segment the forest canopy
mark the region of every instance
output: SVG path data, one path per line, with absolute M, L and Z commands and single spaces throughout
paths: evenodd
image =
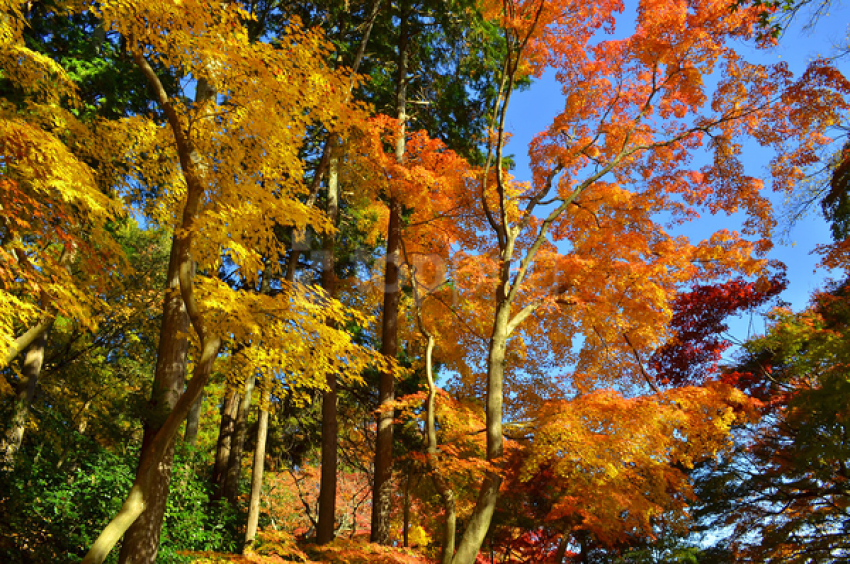
M 500 0 L 292 2 L 0 0 L 0 537 L 2 562 L 371 562 L 456 564 L 842 561 L 850 556 L 847 474 L 847 274 L 815 293 L 805 311 L 792 311 L 781 299 L 788 267 L 768 255 L 778 236 L 774 194 L 806 195 L 834 229 L 818 252 L 837 273 L 848 266 L 846 121 L 850 84 L 833 59 L 816 58 L 802 73 L 749 56 L 775 45 L 801 5 L 727 0 Z M 509 145 L 512 100 L 548 72 L 559 83 L 559 111 L 525 148 Z M 729 327 L 742 314 L 764 318 L 765 333 L 733 344 Z M 528 170 L 519 170 L 513 151 L 528 152 Z

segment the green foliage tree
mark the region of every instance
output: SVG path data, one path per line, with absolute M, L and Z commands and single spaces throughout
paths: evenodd
M 783 308 L 771 313 L 771 324 L 766 334 L 748 341 L 744 347 L 745 355 L 723 378 L 745 390 L 761 401 L 762 420 L 758 423 L 742 428 L 737 434 L 738 448 L 718 465 L 698 471 L 698 494 L 702 502 L 699 513 L 703 520 L 728 526 L 732 535 L 719 541 L 737 561 L 768 562 L 828 561 L 850 555 L 850 539 L 846 528 L 850 495 L 846 486 L 849 451 L 847 409 L 850 391 L 846 372 L 847 360 L 846 338 L 850 313 L 847 282 L 843 282 L 815 295 L 809 308 L 797 315 Z

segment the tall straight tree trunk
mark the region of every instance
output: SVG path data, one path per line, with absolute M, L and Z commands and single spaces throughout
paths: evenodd
M 167 275 L 167 284 L 160 335 L 156 368 L 151 398 L 148 403 L 147 418 L 144 423 L 144 435 L 137 472 L 146 463 L 152 441 L 161 428 L 165 417 L 174 407 L 179 397 L 184 391 L 188 344 L 189 319 L 180 292 L 178 247 L 172 244 Z M 162 523 L 168 494 L 172 467 L 174 446 L 170 444 L 154 472 L 147 508 L 126 532 L 119 556 L 119 564 L 142 564 L 155 562 L 158 550 Z
M 22 443 L 30 410 L 43 364 L 50 326 L 46 330 L 40 332 L 33 342 L 27 348 L 21 372 L 21 377 L 17 385 L 11 426 L 7 431 L 2 444 L 3 455 L 2 466 L 5 471 L 11 472 L 14 468 L 17 455 Z M 52 317 L 50 323 L 52 326 Z
M 338 429 L 337 414 L 337 376 L 330 373 L 327 377 L 327 390 L 323 392 L 322 407 L 322 424 L 321 469 L 317 530 L 316 544 L 325 544 L 333 540 L 335 532 L 335 520 L 336 510 Z M 338 206 L 339 194 L 338 184 L 339 170 L 338 140 L 332 139 L 329 173 L 327 212 L 330 221 L 336 226 L 339 210 Z M 330 300 L 336 293 L 335 260 L 335 234 L 325 234 L 323 246 L 323 261 L 322 284 Z
M 247 424 L 253 392 L 257 376 L 253 373 L 246 381 L 238 406 L 238 410 L 235 422 L 224 487 L 224 498 L 234 507 L 238 501 L 239 489 L 241 479 L 242 457 L 246 438 Z
M 390 369 L 380 374 L 379 387 L 379 412 L 377 418 L 377 432 L 375 454 L 373 496 L 370 537 L 371 542 L 387 545 L 390 541 L 391 481 L 392 473 L 393 410 L 386 407 L 394 401 L 394 374 Z M 381 352 L 387 359 L 396 360 L 398 351 L 398 337 L 397 332 L 400 292 L 399 281 L 401 225 L 401 204 L 391 193 L 389 203 L 389 223 L 388 227 L 382 322 L 382 335 Z M 408 18 L 406 6 L 401 9 L 396 105 L 399 130 L 396 142 L 396 159 L 400 164 L 404 160 L 406 133 L 407 74 L 409 53 Z
M 322 409 L 322 440 L 320 488 L 316 542 L 321 545 L 332 541 L 335 535 L 338 456 L 338 431 L 337 412 L 338 408 L 337 379 L 335 375 L 328 375 L 327 380 L 327 391 L 323 392 Z M 339 171 L 340 161 L 338 136 L 331 134 L 327 141 L 326 150 L 328 157 L 328 180 L 327 215 L 332 225 L 338 225 L 339 209 Z M 337 291 L 335 271 L 335 235 L 329 234 L 324 236 L 323 247 L 322 285 L 330 298 L 335 298 Z M 374 22 L 379 12 L 382 0 L 375 0 L 373 4 L 356 54 L 352 66 L 352 78 L 349 84 L 349 93 L 353 85 L 353 79 L 358 71 L 370 37 Z
M 246 552 L 252 548 L 257 532 L 264 471 L 264 463 L 266 448 L 268 429 L 270 392 L 264 388 L 259 405 L 259 416 L 256 446 L 253 459 L 251 492 L 249 504 L 249 511 L 246 530 L 245 543 L 243 552 Z
M 228 465 L 235 427 L 236 416 L 239 405 L 239 395 L 236 389 L 227 389 L 221 411 L 221 420 L 211 479 L 212 491 L 211 500 L 216 501 L 222 499 L 224 495 Z

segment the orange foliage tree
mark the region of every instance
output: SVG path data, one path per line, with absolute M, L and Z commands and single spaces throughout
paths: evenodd
M 702 413 L 723 429 L 725 408 L 716 409 L 716 394 L 674 399 L 660 392 L 644 366 L 652 351 L 667 339 L 673 300 L 682 284 L 740 274 L 753 277 L 763 273 L 773 222 L 763 180 L 747 174 L 741 159 L 744 139 L 775 150 L 771 165 L 774 189 L 789 190 L 805 166 L 817 160 L 816 149 L 829 140 L 822 132 L 846 106 L 838 74 L 822 65 L 795 82 L 785 65 L 748 64 L 735 50 L 732 41 L 752 39 L 758 15 L 746 10 L 731 11 L 731 3 L 723 0 L 696 2 L 643 1 L 638 5 L 634 33 L 621 40 L 600 40 L 604 32 L 614 30 L 621 2 L 540 1 L 485 3 L 484 9 L 501 26 L 505 40 L 502 84 L 493 119 L 488 158 L 477 183 L 479 213 L 485 216 L 490 236 L 460 243 L 453 270 L 459 298 L 475 317 L 489 319 L 487 348 L 469 385 L 484 390 L 488 470 L 453 561 L 457 564 L 473 563 L 488 530 L 503 481 L 505 393 L 518 397 L 527 366 L 569 366 L 573 371 L 565 381 L 576 394 L 616 386 L 632 395 L 648 390 L 661 418 L 654 427 L 673 433 L 680 409 L 688 419 Z M 564 96 L 564 109 L 530 145 L 532 181 L 514 182 L 504 171 L 505 118 L 514 84 L 528 74 L 540 75 L 546 67 L 554 68 Z M 705 213 L 743 216 L 742 232 L 721 230 L 695 242 L 670 230 Z M 589 443 L 573 442 L 570 455 L 580 460 Z M 714 452 L 717 442 L 697 442 L 703 453 Z M 508 402 L 511 417 L 523 416 L 523 410 Z M 718 80 L 712 96 L 709 78 Z

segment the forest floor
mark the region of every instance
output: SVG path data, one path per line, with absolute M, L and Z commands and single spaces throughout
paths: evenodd
M 180 554 L 192 558 L 192 564 L 214 564 L 230 562 L 236 564 L 314 564 L 334 562 L 349 564 L 434 564 L 434 560 L 410 548 L 392 547 L 383 546 L 356 540 L 338 539 L 327 545 L 302 544 L 289 534 L 281 531 L 268 531 L 260 534 L 255 549 L 243 554 L 231 554 L 208 552 L 186 552 Z

